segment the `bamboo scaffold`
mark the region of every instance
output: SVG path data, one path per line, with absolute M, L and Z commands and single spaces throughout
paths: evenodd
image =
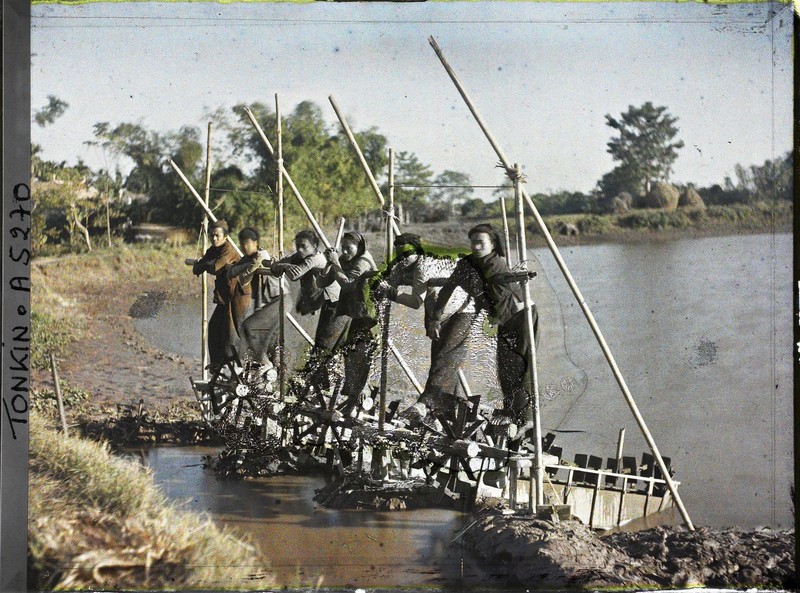
M 542 446 L 542 433 L 540 411 L 540 396 L 539 392 L 535 334 L 533 319 L 533 303 L 530 292 L 529 279 L 526 275 L 522 281 L 526 322 L 526 330 L 530 344 L 529 357 L 531 389 L 529 403 L 530 421 L 533 425 L 535 449 L 534 464 L 532 470 L 532 482 L 535 481 L 535 501 L 534 497 L 534 488 L 529 488 L 529 511 L 534 514 L 538 508 L 544 504 L 544 466 Z M 513 171 L 513 181 L 514 185 L 518 260 L 520 266 L 524 265 L 526 270 L 528 269 L 527 245 L 525 229 L 524 210 L 521 192 L 521 176 L 519 165 L 515 163 Z
M 666 484 L 688 529 L 693 531 L 694 527 L 667 467 L 612 354 L 585 300 L 564 261 L 551 235 L 530 196 L 522 188 L 521 192 L 546 240 L 548 247 L 552 253 L 562 273 L 584 314 L 596 338 L 629 407 L 661 471 Z M 470 111 L 500 160 L 507 172 L 513 168 L 478 112 L 452 68 L 447 61 L 435 39 L 430 37 L 429 42 Z
M 379 432 L 383 433 L 386 405 L 386 394 L 388 383 L 389 330 L 391 311 L 391 303 L 390 299 L 385 299 L 382 305 L 381 318 L 381 369 L 379 399 L 378 424 Z M 385 260 L 387 267 L 392 260 L 394 236 L 392 223 L 394 219 L 394 150 L 389 148 L 389 166 L 388 175 L 389 185 L 388 189 L 389 197 L 386 209 L 387 217 L 385 252 Z
M 277 169 L 276 176 L 277 218 L 278 250 L 278 259 L 282 259 L 284 255 L 284 203 L 283 180 L 282 174 L 283 168 L 282 135 L 282 129 L 279 100 L 277 92 L 275 96 L 276 118 L 276 140 L 277 152 L 276 165 Z M 282 277 L 279 283 L 279 309 L 280 313 L 279 320 L 279 392 L 282 401 L 285 397 L 286 383 L 286 365 L 285 316 L 286 311 L 285 296 L 285 283 Z
M 208 279 L 207 274 L 201 274 L 201 292 L 202 296 L 201 301 L 201 360 L 202 376 L 203 380 L 208 380 L 208 355 L 207 351 L 208 337 Z M 208 122 L 206 161 L 204 202 L 207 207 L 209 203 L 210 193 L 211 163 L 211 145 L 212 123 Z M 202 224 L 203 254 L 208 250 L 208 221 L 209 217 L 206 213 L 203 218 Z
M 327 238 L 321 227 L 312 213 L 285 167 L 281 164 L 280 169 L 282 176 L 286 181 L 293 192 L 313 229 L 326 249 L 330 249 L 333 247 Z M 255 116 L 250 109 L 245 107 L 244 110 L 258 134 L 262 142 L 265 146 L 270 154 L 271 158 L 276 159 L 276 153 L 263 131 Z

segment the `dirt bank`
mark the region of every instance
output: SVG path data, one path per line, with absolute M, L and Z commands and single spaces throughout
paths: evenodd
M 60 380 L 87 393 L 88 399 L 67 409 L 68 421 L 81 425 L 123 415 L 142 404 L 147 421 L 171 420 L 184 421 L 194 416 L 192 405 L 194 398 L 189 381 L 190 374 L 199 374 L 199 363 L 163 351 L 145 341 L 134 329 L 132 317 L 152 314 L 168 299 L 199 294 L 199 282 L 181 263 L 185 257 L 193 255 L 188 249 L 170 248 L 144 248 L 120 246 L 112 250 L 99 250 L 92 253 L 36 260 L 32 264 L 32 306 L 34 311 L 46 311 L 52 318 L 68 320 L 75 328 L 75 340 L 66 345 L 58 359 Z M 35 391 L 53 389 L 50 368 L 32 368 L 30 380 Z M 34 343 L 40 337 L 34 333 Z
M 691 533 L 683 528 L 663 527 L 632 533 L 620 533 L 599 537 L 587 527 L 577 522 L 553 522 L 503 514 L 499 509 L 484 509 L 476 513 L 476 521 L 464 535 L 466 542 L 484 562 L 505 571 L 510 582 L 532 587 L 604 588 L 609 587 L 637 588 L 646 587 L 758 587 L 795 588 L 794 532 L 765 530 L 747 532 L 701 528 Z

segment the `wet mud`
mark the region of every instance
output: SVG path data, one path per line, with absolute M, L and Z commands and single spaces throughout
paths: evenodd
M 629 533 L 616 533 L 603 537 L 577 521 L 552 522 L 524 516 L 504 514 L 498 507 L 476 511 L 476 519 L 463 536 L 484 564 L 503 572 L 510 583 L 533 586 L 578 587 L 582 588 L 611 587 L 635 588 L 640 587 L 762 587 L 795 588 L 794 532 L 769 530 L 745 531 L 700 528 L 693 532 L 677 527 L 664 527 Z

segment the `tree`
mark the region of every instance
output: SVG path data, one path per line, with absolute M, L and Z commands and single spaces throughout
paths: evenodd
M 34 113 L 34 120 L 41 128 L 54 123 L 66 110 L 69 106 L 68 103 L 52 95 L 48 95 L 48 104 Z
M 406 210 L 419 217 L 428 208 L 428 201 L 431 194 L 431 188 L 433 172 L 429 166 L 422 163 L 414 153 L 403 151 L 396 153 L 394 181 L 395 185 L 404 186 L 395 189 L 395 201 L 403 205 Z
M 607 143 L 608 151 L 615 161 L 619 161 L 625 175 L 634 177 L 637 182 L 636 193 L 649 192 L 652 181 L 662 180 L 667 181 L 672 170 L 672 166 L 678 155 L 677 150 L 684 146 L 683 141 L 674 141 L 679 130 L 675 125 L 678 118 L 670 115 L 665 106 L 655 106 L 649 101 L 638 107 L 630 106 L 627 112 L 621 114 L 620 120 L 606 114 L 606 123 L 619 132 L 619 136 L 613 138 Z
M 469 175 L 458 171 L 446 170 L 434 179 L 433 185 L 438 186 L 433 188 L 431 195 L 431 199 L 435 205 L 441 206 L 445 206 L 452 211 L 457 205 L 465 202 L 472 197 L 474 190 L 471 186 L 471 179 Z

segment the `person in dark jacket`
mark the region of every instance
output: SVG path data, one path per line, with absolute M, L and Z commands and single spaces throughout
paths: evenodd
M 227 274 L 228 268 L 240 258 L 228 239 L 228 225 L 224 220 L 217 220 L 209 228 L 212 245 L 201 258 L 193 264 L 193 273 L 198 276 L 204 272 L 215 276 L 213 301 L 216 305 L 208 323 L 208 344 L 210 367 L 220 367 L 227 357 L 232 355 L 238 345 L 240 327 L 251 301 L 251 290 L 249 286 L 242 286 L 236 278 L 229 278 Z
M 459 260 L 453 273 L 440 292 L 429 332 L 430 338 L 435 339 L 440 335 L 443 306 L 456 287 L 460 287 L 475 300 L 476 308 L 487 310 L 490 322 L 498 326 L 496 359 L 498 379 L 503 396 L 503 406 L 495 411 L 494 424 L 524 423 L 529 400 L 531 343 L 528 334 L 523 289 L 507 264 L 499 234 L 490 224 L 479 224 L 468 231 L 472 253 Z M 533 304 L 534 340 L 538 339 L 538 314 Z
M 342 288 L 336 314 L 351 319 L 346 338 L 341 346 L 344 359 L 345 376 L 342 391 L 350 409 L 354 408 L 368 380 L 372 356 L 375 350 L 375 341 L 371 330 L 378 323 L 370 313 L 367 306 L 368 282 L 372 274 L 378 270 L 371 254 L 367 251 L 364 236 L 355 232 L 348 232 L 343 235 L 341 245 L 341 256 L 333 249 L 324 252 L 329 264 L 322 276 L 323 282 L 337 283 Z

